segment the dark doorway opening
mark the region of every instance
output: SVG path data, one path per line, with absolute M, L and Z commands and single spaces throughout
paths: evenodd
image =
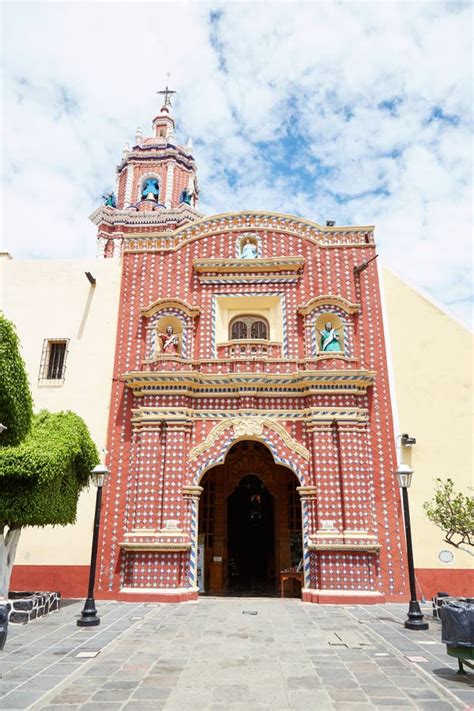
M 273 497 L 258 475 L 249 474 L 243 477 L 234 491 L 227 499 L 227 524 L 228 562 L 227 579 L 229 592 L 247 594 L 264 594 L 275 589 L 276 572 L 275 567 L 275 530 Z

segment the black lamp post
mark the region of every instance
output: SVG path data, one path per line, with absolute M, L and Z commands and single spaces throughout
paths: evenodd
M 98 464 L 92 471 L 92 479 L 97 488 L 94 524 L 89 580 L 88 595 L 81 613 L 81 617 L 77 621 L 77 625 L 85 627 L 100 625 L 100 619 L 97 615 L 97 611 L 95 606 L 94 593 L 97 553 L 102 493 L 102 490 L 105 478 L 109 473 L 108 468 L 102 464 Z
M 417 599 L 413 554 L 411 530 L 408 496 L 408 489 L 411 483 L 413 471 L 408 465 L 401 463 L 398 467 L 395 473 L 397 477 L 402 493 L 404 520 L 407 548 L 407 554 L 409 574 L 410 592 L 410 600 L 407 620 L 404 623 L 405 628 L 415 630 L 425 630 L 429 628 L 428 623 L 424 620 L 419 603 Z

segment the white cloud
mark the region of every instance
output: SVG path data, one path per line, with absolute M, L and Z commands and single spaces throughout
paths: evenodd
M 190 134 L 195 138 L 203 211 L 214 212 L 252 208 L 293 212 L 321 222 L 328 216 L 340 223 L 376 223 L 380 249 L 389 265 L 465 317 L 470 296 L 470 233 L 471 7 L 462 3 L 157 3 L 4 3 L 3 168 L 3 229 L 5 245 L 16 257 L 94 254 L 94 229 L 86 217 L 97 205 L 103 191 L 114 185 L 114 170 L 124 142 L 132 138 L 137 124 L 142 124 L 146 132 L 160 103 L 154 93 L 167 79 L 179 90 L 175 113 L 183 140 Z

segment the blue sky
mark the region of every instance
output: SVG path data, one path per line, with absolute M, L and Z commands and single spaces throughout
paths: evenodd
M 95 229 L 87 219 L 105 190 L 114 186 L 114 172 L 126 140 L 132 142 L 138 123 L 147 135 L 160 103 L 155 93 L 168 79 L 177 93 L 174 111 L 178 124 L 178 138 L 193 137 L 201 190 L 200 208 L 205 214 L 248 209 L 265 209 L 296 214 L 322 223 L 331 218 L 338 224 L 375 224 L 379 250 L 385 263 L 409 282 L 429 293 L 466 323 L 472 306 L 471 170 L 472 92 L 471 4 L 454 2 L 390 3 L 298 2 L 223 3 L 3 2 L 2 196 L 4 247 L 16 258 L 67 258 L 95 254 Z

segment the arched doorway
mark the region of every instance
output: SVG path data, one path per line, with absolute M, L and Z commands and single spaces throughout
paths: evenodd
M 233 444 L 223 463 L 208 470 L 200 483 L 203 488 L 199 509 L 198 544 L 201 548 L 201 560 L 203 565 L 202 587 L 205 593 L 218 594 L 265 595 L 278 594 L 280 570 L 298 565 L 302 557 L 301 503 L 297 490 L 299 483 L 292 471 L 286 467 L 276 464 L 270 451 L 264 444 L 250 439 Z

